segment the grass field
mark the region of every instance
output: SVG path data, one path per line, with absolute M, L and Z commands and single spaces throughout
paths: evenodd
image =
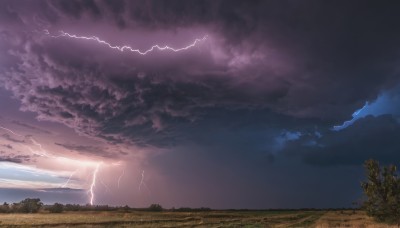
M 349 211 L 339 212 L 341 211 L 259 211 L 210 211 L 208 212 L 131 212 L 127 213 L 119 212 L 66 212 L 59 214 L 40 213 L 36 214 L 0 214 L 0 226 L 11 227 L 113 227 L 319 227 L 323 228 L 338 227 L 358 227 L 367 228 L 390 227 L 390 226 L 376 223 L 370 218 L 366 216 L 364 212 L 360 211 L 353 212 Z

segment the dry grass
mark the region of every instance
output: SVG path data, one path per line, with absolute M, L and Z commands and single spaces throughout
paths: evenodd
M 50 214 L 46 213 L 32 214 L 0 214 L 0 226 L 11 227 L 115 227 L 277 227 L 321 227 L 319 228 L 332 227 L 388 227 L 390 226 L 380 225 L 375 223 L 362 212 L 357 212 L 353 215 L 350 210 L 343 213 L 330 211 L 329 212 L 317 211 L 241 211 L 220 211 L 198 212 L 142 212 L 125 213 L 121 212 L 67 212 L 59 214 Z
M 350 227 L 361 228 L 381 228 L 398 227 L 389 225 L 376 223 L 371 217 L 368 217 L 364 211 L 355 211 L 353 214 L 353 211 L 346 211 L 342 212 L 338 211 L 331 211 L 324 214 L 320 219 L 315 222 L 315 227 L 320 228 L 329 228 L 333 227 L 338 228 Z

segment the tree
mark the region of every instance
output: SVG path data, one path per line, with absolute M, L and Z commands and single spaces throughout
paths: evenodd
M 5 201 L 3 205 L 0 205 L 0 213 L 6 213 L 10 212 L 10 208 L 8 202 L 7 204 Z
M 64 204 L 56 203 L 50 207 L 49 210 L 51 213 L 62 213 L 64 210 L 64 206 L 62 205 Z
M 124 205 L 126 206 L 122 207 L 122 209 L 124 212 L 128 212 L 132 209 L 127 205 Z
M 148 209 L 150 211 L 162 211 L 163 209 L 161 205 L 157 204 L 151 204 Z
M 394 223 L 400 224 L 400 180 L 396 172 L 397 170 L 396 166 L 391 165 L 381 168 L 378 162 L 374 160 L 368 160 L 365 162 L 365 166 L 367 174 L 367 182 L 364 182 L 361 184 L 367 199 L 363 204 L 363 208 L 364 207 L 368 215 L 373 217 L 381 222 Z
M 18 212 L 27 213 L 35 213 L 39 211 L 39 210 L 43 205 L 39 198 L 26 198 L 19 203 Z

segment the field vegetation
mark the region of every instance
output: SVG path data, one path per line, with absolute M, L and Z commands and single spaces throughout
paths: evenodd
M 228 211 L 211 210 L 207 211 L 190 211 L 192 212 L 164 210 L 159 212 L 154 211 L 129 209 L 129 211 L 70 211 L 59 213 L 52 213 L 43 210 L 38 213 L 8 213 L 0 214 L 0 226 L 11 227 L 278 227 L 321 227 L 319 228 L 342 227 L 379 228 L 398 227 L 394 225 L 389 225 L 376 222 L 363 211 L 344 210 L 340 211 L 314 211 L 292 210 L 266 211 L 236 211 L 232 210 Z

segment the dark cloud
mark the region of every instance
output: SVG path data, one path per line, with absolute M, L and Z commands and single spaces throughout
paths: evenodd
M 2 146 L 8 149 L 12 150 L 13 148 L 11 145 L 7 144 L 3 144 Z
M 0 162 L 5 162 L 20 163 L 27 162 L 31 161 L 31 157 L 27 155 L 17 155 L 13 154 L 3 155 L 6 154 L 2 151 L 0 151 Z
M 99 17 L 100 15 L 100 11 L 98 7 L 95 2 L 96 1 L 90 0 L 85 1 L 73 0 L 69 1 L 59 0 L 55 0 L 57 1 L 53 1 L 49 2 L 50 5 L 55 8 L 59 10 L 63 15 L 67 15 L 72 17 L 76 19 L 81 19 L 82 14 L 87 13 L 91 16 L 95 18 Z
M 21 140 L 13 138 L 13 137 L 8 134 L 2 134 L 1 137 L 11 142 L 16 143 L 25 143 L 25 140 Z
M 13 124 L 24 127 L 28 129 L 29 129 L 33 130 L 37 132 L 51 135 L 52 133 L 49 131 L 39 128 L 35 126 L 29 125 L 31 124 L 23 123 L 24 122 L 13 120 L 15 121 L 12 121 Z
M 378 117 L 369 116 L 359 119 L 352 125 L 340 131 L 332 131 L 319 138 L 315 136 L 311 135 L 302 136 L 299 140 L 291 141 L 287 143 L 284 152 L 293 156 L 301 156 L 306 163 L 314 165 L 325 166 L 348 165 L 361 165 L 366 159 L 376 159 L 386 163 L 392 163 L 399 160 L 400 143 L 399 139 L 400 131 L 400 124 L 390 115 L 383 115 Z
M 54 144 L 62 147 L 68 150 L 75 151 L 84 154 L 91 154 L 99 156 L 107 157 L 112 158 L 116 158 L 117 156 L 116 154 L 109 151 L 107 151 L 107 148 L 94 146 L 84 145 L 71 144 L 65 143 L 66 144 L 60 143 L 56 143 Z

